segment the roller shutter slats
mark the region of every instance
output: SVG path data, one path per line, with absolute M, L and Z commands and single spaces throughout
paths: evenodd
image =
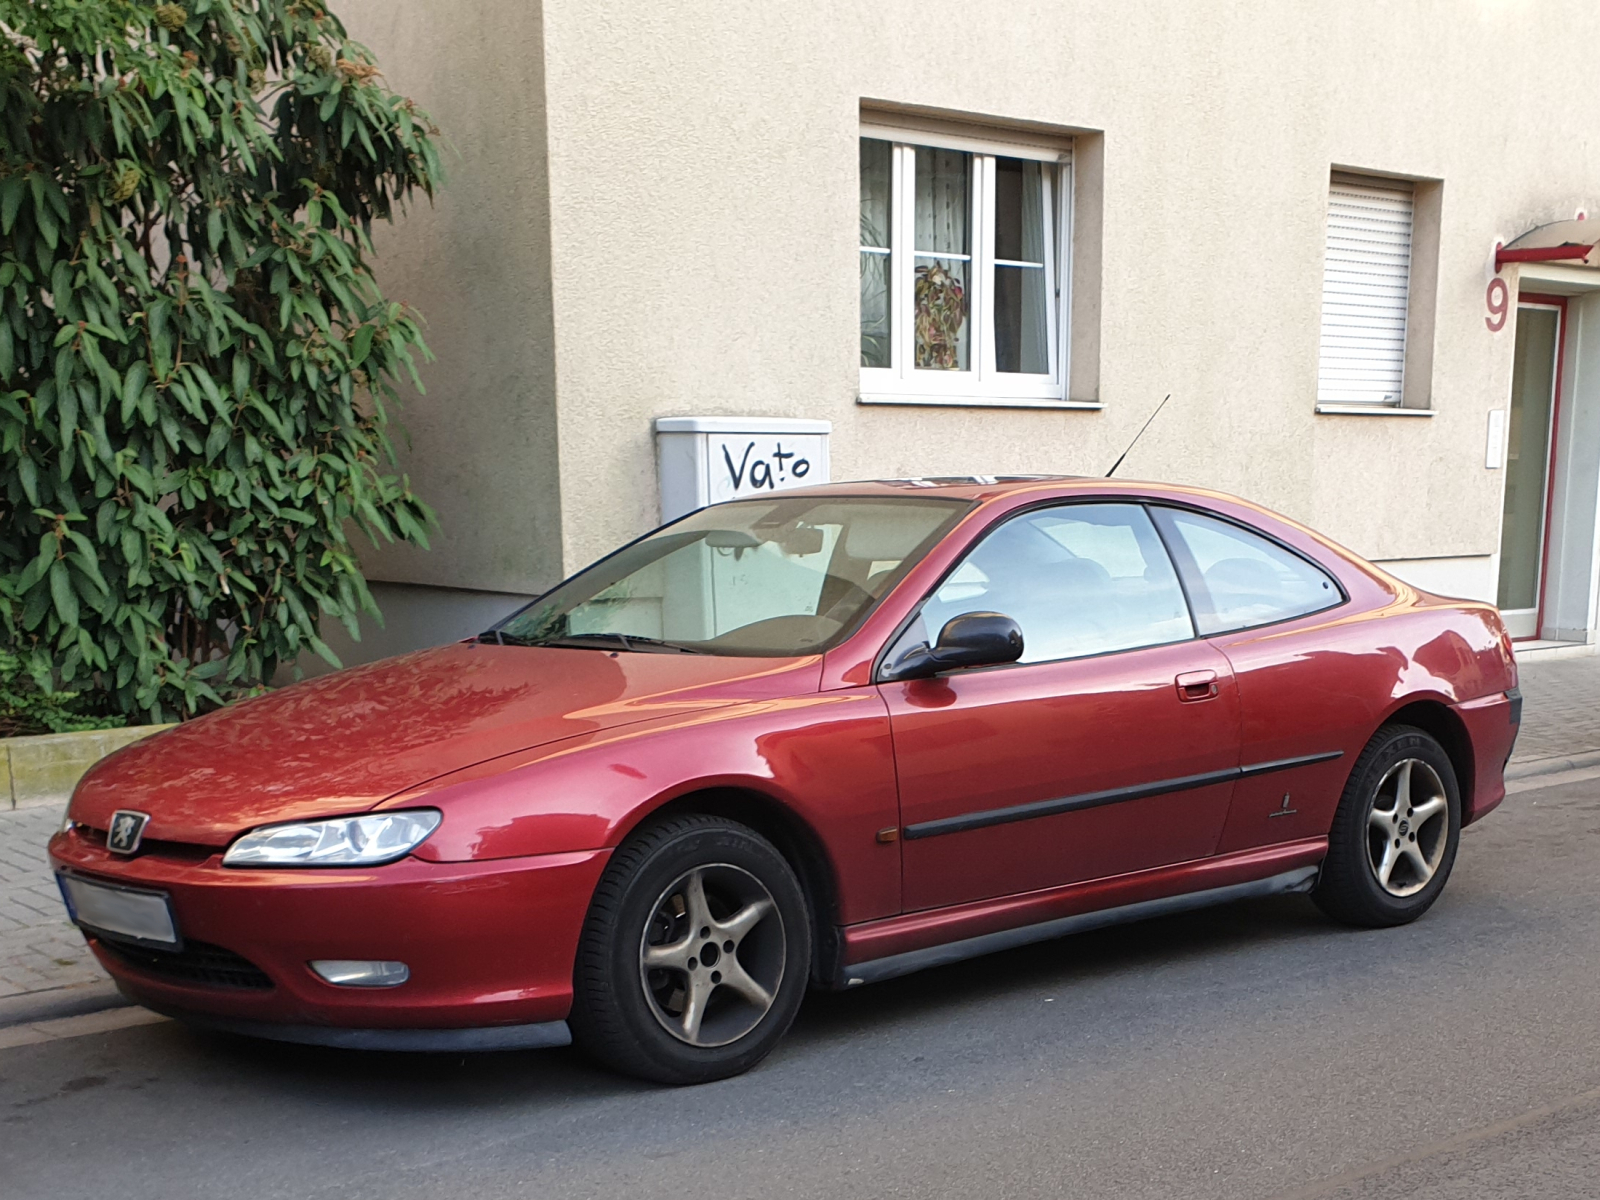
M 1413 190 L 1411 184 L 1335 172 L 1330 185 L 1321 328 L 1318 399 L 1322 403 L 1400 404 L 1402 390 L 1413 219 Z

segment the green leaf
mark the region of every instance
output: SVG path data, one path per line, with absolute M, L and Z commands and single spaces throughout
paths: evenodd
M 149 376 L 148 366 L 145 360 L 139 359 L 131 364 L 123 377 L 121 393 L 121 420 L 126 424 L 135 412 Z
M 357 329 L 352 341 L 351 362 L 353 367 L 360 367 L 367 359 L 372 346 L 375 328 L 372 324 L 364 324 Z
M 73 588 L 69 571 L 65 561 L 57 559 L 51 566 L 49 572 L 50 591 L 56 613 L 63 625 L 70 627 L 76 625 L 79 613 L 78 598 Z
M 37 468 L 32 458 L 24 454 L 15 459 L 15 467 L 19 481 L 30 504 L 36 506 L 40 503 Z
M 0 232 L 8 236 L 11 232 L 22 201 L 27 191 L 26 177 L 21 174 L 11 174 L 0 181 Z

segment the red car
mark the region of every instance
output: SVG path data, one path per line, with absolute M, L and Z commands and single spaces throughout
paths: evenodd
M 1499 804 L 1521 710 L 1511 643 L 1494 607 L 1423 594 L 1305 528 L 1243 501 L 1198 489 L 1091 479 L 984 477 L 836 484 L 704 508 L 611 554 L 475 639 L 332 674 L 194 720 L 108 757 L 82 780 L 50 853 L 70 910 L 107 970 L 136 1001 L 202 1026 L 342 1046 L 456 1049 L 579 1043 L 612 1067 L 662 1082 L 700 1082 L 751 1068 L 787 1030 L 808 987 L 847 988 L 1068 932 L 1246 897 L 1306 891 L 1334 919 L 1365 927 L 1408 923 L 1435 902 L 1452 868 L 1461 830 Z

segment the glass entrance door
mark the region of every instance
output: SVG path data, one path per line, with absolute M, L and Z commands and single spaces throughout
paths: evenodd
M 1558 362 L 1564 312 L 1559 304 L 1525 303 L 1518 306 L 1514 365 L 1507 437 L 1498 593 L 1498 604 L 1511 635 L 1519 639 L 1538 638 L 1551 458 L 1557 404 Z

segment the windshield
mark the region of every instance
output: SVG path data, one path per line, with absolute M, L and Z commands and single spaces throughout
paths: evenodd
M 841 639 L 865 612 L 972 505 L 967 501 L 922 497 L 778 497 L 731 502 L 703 509 L 630 545 L 576 575 L 506 621 L 487 636 L 515 644 L 587 645 L 605 649 L 701 652 L 721 655 L 784 656 L 817 653 Z

